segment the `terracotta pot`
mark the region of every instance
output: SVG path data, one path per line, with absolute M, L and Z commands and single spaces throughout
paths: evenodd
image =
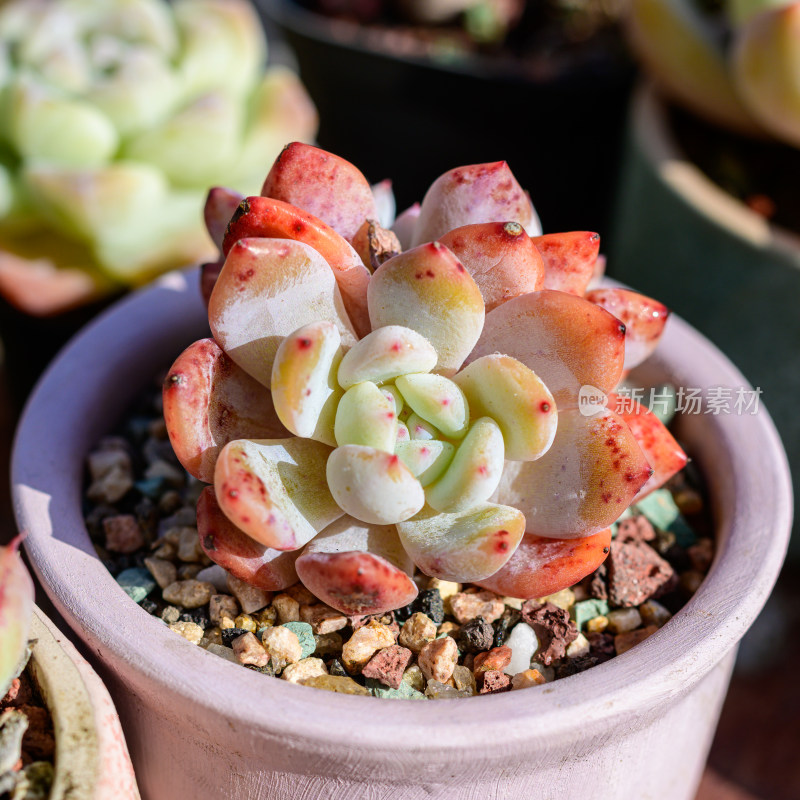
M 71 643 L 39 609 L 35 607 L 30 638 L 36 640 L 28 668 L 51 714 L 56 742 L 55 775 L 49 800 L 139 800 L 135 777 L 118 716 L 108 692 L 99 677 Z
M 641 86 L 632 103 L 627 145 L 608 263 L 610 274 L 669 305 L 725 350 L 753 384 L 761 388 L 788 451 L 794 477 L 795 493 L 800 493 L 800 415 L 796 412 L 800 389 L 800 237 L 774 226 L 716 185 L 682 154 L 669 127 L 667 109 L 651 86 Z M 794 535 L 791 549 L 793 557 L 800 558 L 800 533 Z
M 121 302 L 78 335 L 49 369 L 33 395 L 19 427 L 13 461 L 13 488 L 19 525 L 30 533 L 25 544 L 36 572 L 59 611 L 96 656 L 120 711 L 144 798 L 154 800 L 191 797 L 196 800 L 306 798 L 564 798 L 689 800 L 694 794 L 725 693 L 736 647 L 770 592 L 784 556 L 791 516 L 791 494 L 785 455 L 770 418 L 763 408 L 757 416 L 685 416 L 679 433 L 707 475 L 717 525 L 718 553 L 707 579 L 686 607 L 651 638 L 610 662 L 542 688 L 452 702 L 392 702 L 327 693 L 265 677 L 219 659 L 177 636 L 127 598 L 95 555 L 81 516 L 82 459 L 97 439 L 112 428 L 147 382 L 186 345 L 206 332 L 206 314 L 198 295 L 196 273 L 174 274 Z M 644 381 L 667 379 L 688 387 L 743 384 L 743 378 L 717 350 L 680 319 L 672 319 L 659 353 L 640 374 Z

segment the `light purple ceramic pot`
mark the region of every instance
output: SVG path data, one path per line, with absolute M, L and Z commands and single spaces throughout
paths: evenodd
M 121 715 L 143 798 L 147 800 L 279 800 L 361 800 L 428 798 L 559 800 L 690 800 L 694 795 L 728 683 L 737 644 L 758 613 L 771 590 L 784 557 L 793 509 L 786 456 L 768 414 L 685 416 L 679 433 L 707 477 L 717 524 L 718 553 L 708 577 L 690 602 L 661 630 L 627 653 L 588 671 L 539 688 L 451 702 L 386 701 L 328 693 L 268 678 L 224 661 L 180 638 L 128 599 L 96 557 L 82 520 L 83 458 L 98 438 L 113 428 L 142 388 L 190 342 L 206 334 L 206 316 L 197 291 L 197 273 L 175 274 L 120 302 L 72 341 L 46 373 L 30 401 L 18 430 L 13 460 L 13 492 L 19 526 L 28 532 L 26 547 L 39 578 L 55 605 L 95 657 Z M 668 381 L 687 387 L 743 386 L 743 376 L 707 341 L 678 318 L 672 318 L 659 351 L 638 373 L 643 382 Z

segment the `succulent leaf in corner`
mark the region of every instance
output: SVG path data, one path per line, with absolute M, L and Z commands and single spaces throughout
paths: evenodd
M 34 601 L 34 589 L 32 580 L 23 563 L 18 550 L 21 537 L 17 536 L 7 547 L 0 547 L 0 698 L 5 696 L 11 683 L 20 672 L 26 659 L 27 647 Z

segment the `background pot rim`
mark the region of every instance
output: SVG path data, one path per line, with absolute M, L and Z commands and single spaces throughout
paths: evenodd
M 29 401 L 17 431 L 12 460 L 12 489 L 19 528 L 28 532 L 25 545 L 37 575 L 59 611 L 94 652 L 135 691 L 163 692 L 217 714 L 299 747 L 317 747 L 331 758 L 338 748 L 363 751 L 365 758 L 386 758 L 397 752 L 399 741 L 419 748 L 422 726 L 436 737 L 425 737 L 425 755 L 456 758 L 467 753 L 504 762 L 513 756 L 523 758 L 531 746 L 551 747 L 555 741 L 587 735 L 617 719 L 633 726 L 642 708 L 655 706 L 685 694 L 732 649 L 758 614 L 774 584 L 786 551 L 792 515 L 791 487 L 785 454 L 769 415 L 686 417 L 688 431 L 702 442 L 702 461 L 714 458 L 723 466 L 710 475 L 713 493 L 728 499 L 717 511 L 719 550 L 710 574 L 693 598 L 665 627 L 632 650 L 590 670 L 527 693 L 508 693 L 449 704 L 409 702 L 380 706 L 377 699 L 338 695 L 265 678 L 207 653 L 166 629 L 164 623 L 135 606 L 94 554 L 81 514 L 82 471 L 68 468 L 120 417 L 124 393 L 107 391 L 117 379 L 129 382 L 128 398 L 204 330 L 205 311 L 197 290 L 197 272 L 171 274 L 115 304 L 71 341 L 47 371 Z M 712 345 L 678 317 L 673 317 L 650 369 L 685 386 L 748 386 L 741 373 Z
M 786 228 L 773 224 L 723 189 L 706 175 L 695 163 L 688 159 L 675 138 L 669 125 L 667 105 L 654 82 L 643 80 L 634 89 L 631 106 L 632 134 L 636 146 L 650 163 L 655 174 L 688 205 L 730 235 L 754 247 L 772 249 L 789 256 L 800 269 L 800 236 Z

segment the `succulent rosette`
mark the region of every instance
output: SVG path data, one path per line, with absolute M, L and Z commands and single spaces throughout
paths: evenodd
M 272 161 L 288 138 L 310 140 L 316 133 L 316 111 L 296 75 L 280 66 L 264 70 L 266 44 L 258 17 L 245 0 L 14 0 L 0 4 L 0 290 L 15 303 L 34 313 L 46 313 L 54 300 L 41 284 L 58 282 L 61 305 L 75 304 L 110 286 L 143 283 L 159 271 L 213 256 L 214 250 L 199 215 L 208 185 L 224 180 L 245 195 L 257 191 L 264 174 L 251 166 Z
M 421 203 L 399 216 L 392 232 L 379 224 L 386 185 L 376 194 L 353 164 L 316 148 L 294 142 L 283 151 L 267 176 L 260 196 L 247 197 L 236 208 L 225 189 L 212 190 L 205 213 L 223 254 L 202 276 L 212 337 L 192 344 L 172 365 L 163 390 L 167 430 L 179 460 L 194 477 L 209 483 L 198 504 L 198 527 L 204 552 L 235 576 L 265 590 L 280 590 L 299 578 L 319 599 L 348 614 L 377 613 L 407 605 L 417 593 L 412 570 L 449 581 L 472 582 L 513 597 L 541 597 L 573 584 L 603 562 L 611 537 L 610 527 L 637 497 L 659 486 L 686 463 L 682 450 L 654 414 L 638 407 L 624 416 L 606 405 L 587 414 L 579 407 L 582 386 L 609 397 L 625 372 L 648 356 L 659 339 L 668 313 L 658 302 L 624 289 L 599 289 L 583 297 L 598 263 L 599 237 L 590 231 L 542 235 L 533 206 L 504 161 L 449 170 L 432 184 Z

